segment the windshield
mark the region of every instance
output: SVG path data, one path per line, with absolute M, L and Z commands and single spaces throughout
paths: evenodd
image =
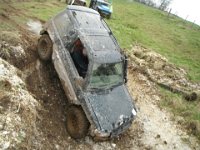
M 109 88 L 115 85 L 117 85 L 123 82 L 123 66 L 121 61 L 120 63 L 104 64 L 95 64 L 93 67 L 92 75 L 90 81 L 90 85 L 89 83 L 90 88 Z
M 99 1 L 97 5 L 99 6 L 102 5 L 109 7 L 110 7 L 110 4 L 102 1 Z

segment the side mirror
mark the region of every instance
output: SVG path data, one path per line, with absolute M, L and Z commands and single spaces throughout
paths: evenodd
M 125 54 L 124 67 L 124 79 L 125 83 L 127 83 L 127 79 L 128 81 L 127 77 L 128 63 L 128 58 Z

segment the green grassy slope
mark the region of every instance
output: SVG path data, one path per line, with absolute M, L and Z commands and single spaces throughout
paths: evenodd
M 53 16 L 60 12 L 62 10 L 66 8 L 66 4 L 64 3 L 59 2 L 55 0 L 42 0 L 24 1 L 12 0 L 12 2 L 4 3 L 6 2 L 0 2 L 0 19 L 2 18 L 6 18 L 1 22 L 0 27 L 0 31 L 7 30 L 12 31 L 16 31 L 16 26 L 15 28 L 14 24 L 18 24 L 23 26 L 26 25 L 28 20 L 32 19 L 39 20 L 43 22 L 47 21 L 48 20 Z M 6 15 L 6 17 L 3 16 Z
M 122 48 L 127 48 L 128 50 L 135 41 L 145 47 L 150 48 L 168 58 L 171 62 L 176 64 L 184 68 L 188 71 L 188 75 L 191 80 L 200 82 L 200 27 L 196 25 L 192 26 L 192 24 L 188 22 L 185 22 L 181 19 L 177 17 L 173 16 L 168 17 L 167 13 L 157 10 L 135 2 L 129 2 L 126 0 L 114 0 L 113 3 L 113 14 L 112 19 L 108 20 L 107 21 L 117 38 Z

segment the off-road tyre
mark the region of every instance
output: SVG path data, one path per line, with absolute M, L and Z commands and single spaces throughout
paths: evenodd
M 90 124 L 82 108 L 80 107 L 82 106 L 72 105 L 70 106 L 69 106 L 66 112 L 66 127 L 67 131 L 71 137 L 75 139 L 79 139 L 83 138 L 87 135 Z
M 38 54 L 41 60 L 46 61 L 50 60 L 52 55 L 52 49 L 53 45 L 51 40 L 48 34 L 43 34 L 43 36 L 42 34 L 40 38 L 39 38 L 37 46 Z

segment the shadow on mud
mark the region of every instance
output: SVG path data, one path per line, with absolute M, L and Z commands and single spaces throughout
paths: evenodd
M 65 129 L 65 117 L 64 108 L 65 110 L 67 104 L 67 100 L 61 84 L 58 77 L 53 65 L 51 62 L 47 63 L 44 63 L 39 60 L 36 60 L 36 61 L 28 65 L 24 71 L 26 76 L 26 82 L 28 90 L 29 90 L 40 103 L 41 104 L 43 109 L 38 112 L 40 118 L 38 119 L 37 124 L 42 133 L 46 139 L 44 139 L 43 147 L 49 147 L 53 148 L 54 147 L 52 143 L 58 142 L 66 139 L 68 135 Z

